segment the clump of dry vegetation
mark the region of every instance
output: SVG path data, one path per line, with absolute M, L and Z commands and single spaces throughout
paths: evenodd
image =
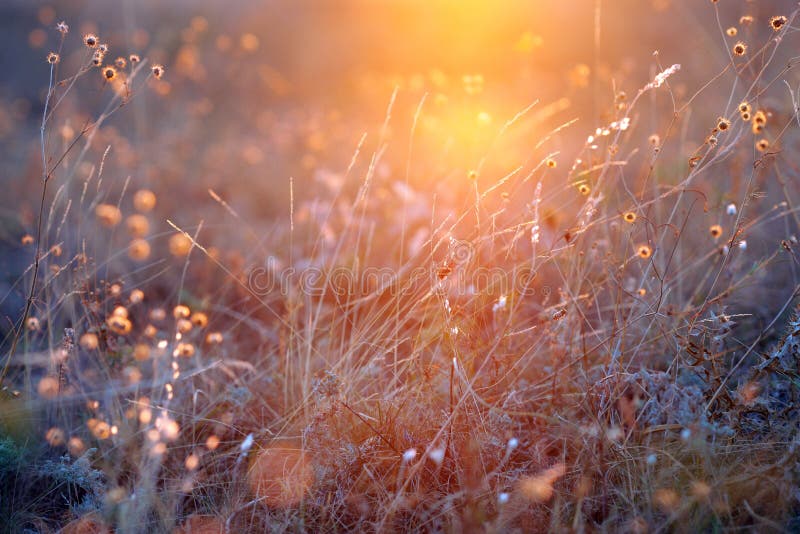
M 593 78 L 605 91 L 597 112 L 571 106 L 596 69 L 583 64 L 563 69 L 574 94 L 525 104 L 504 118 L 480 99 L 491 83 L 482 74 L 431 73 L 367 84 L 383 98 L 384 118 L 345 115 L 336 109 L 247 110 L 252 122 L 236 116 L 241 132 L 207 126 L 216 107 L 228 115 L 235 96 L 205 94 L 203 53 L 220 54 L 219 73 L 249 85 L 255 76 L 276 95 L 290 91 L 288 80 L 252 59 L 261 45 L 255 33 L 213 35 L 208 19 L 194 16 L 171 53 L 116 49 L 97 31 L 78 32 L 46 10 L 48 49 L 39 68 L 47 84 L 30 156 L 3 184 L 12 196 L 3 211 L 4 326 L 0 370 L 0 518 L 9 532 L 518 531 L 648 531 L 791 530 L 800 528 L 800 419 L 797 412 L 800 352 L 797 171 L 800 81 L 796 74 L 797 7 L 770 12 L 745 2 L 742 13 L 714 0 L 691 8 L 709 12 L 724 61 L 701 72 L 642 53 L 651 73 Z M 128 129 L 153 115 L 174 123 L 171 130 Z M 266 189 L 246 170 L 267 162 L 273 166 Z M 514 46 L 525 53 L 541 45 L 535 35 L 525 33 Z M 276 214 L 260 213 L 261 196 Z M 140 33 L 129 42 L 145 49 Z

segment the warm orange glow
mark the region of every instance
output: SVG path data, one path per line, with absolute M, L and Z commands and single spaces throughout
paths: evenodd
M 314 474 L 310 459 L 307 453 L 301 449 L 275 446 L 260 450 L 255 457 L 248 473 L 248 483 L 254 494 L 263 499 L 265 504 L 272 507 L 284 507 L 298 503 L 311 487 L 314 481 Z

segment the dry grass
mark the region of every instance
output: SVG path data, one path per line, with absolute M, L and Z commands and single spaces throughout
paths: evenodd
M 599 114 L 572 106 L 567 98 L 525 104 L 503 120 L 469 104 L 488 82 L 473 73 L 448 86 L 468 103 L 446 109 L 447 90 L 435 84 L 378 91 L 388 106 L 382 119 L 344 116 L 326 109 L 260 116 L 240 133 L 204 127 L 214 105 L 225 109 L 234 96 L 205 95 L 196 56 L 209 21 L 194 18 L 171 65 L 113 50 L 98 56 L 103 38 L 57 30 L 37 137 L 35 161 L 6 184 L 25 206 L 6 206 L 4 269 L 12 274 L 1 304 L 14 310 L 3 342 L 0 429 L 0 518 L 9 532 L 516 531 L 788 531 L 800 528 L 797 400 L 800 320 L 794 310 L 798 286 L 797 128 L 796 9 L 733 20 L 721 1 L 692 7 L 714 12 L 725 63 L 705 73 L 652 60 L 651 76 L 608 86 Z M 277 167 L 266 192 L 256 181 L 215 183 L 212 175 L 233 176 L 271 157 Z M 173 129 L 129 136 L 126 124 L 143 120 L 143 112 L 177 119 Z M 591 70 L 585 65 L 563 70 L 576 88 Z M 261 69 L 259 76 L 275 91 L 285 88 L 278 73 Z M 245 52 L 258 49 L 258 37 L 244 33 L 237 45 Z M 278 215 L 259 214 L 260 194 Z

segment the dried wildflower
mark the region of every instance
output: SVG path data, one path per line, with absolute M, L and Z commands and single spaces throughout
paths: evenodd
M 127 65 L 127 60 L 123 57 L 119 57 L 114 60 L 114 64 L 117 68 L 121 70 L 124 69 Z
M 186 334 L 191 331 L 193 326 L 190 320 L 184 319 L 178 319 L 176 322 L 176 330 L 182 334 Z
M 476 171 L 474 170 L 470 170 L 467 174 L 467 178 L 471 181 L 476 181 L 478 176 Z
M 149 359 L 151 353 L 150 348 L 147 344 L 139 343 L 134 346 L 133 352 L 133 356 L 135 360 L 140 362 L 145 361 Z
M 133 304 L 137 304 L 143 301 L 144 297 L 144 293 L 142 290 L 138 289 L 133 289 L 135 290 L 132 290 L 129 297 L 129 301 Z
M 709 231 L 711 235 L 714 239 L 718 239 L 721 235 L 723 230 L 722 231 L 722 227 L 718 224 L 715 224 L 710 227 Z
M 753 117 L 753 124 L 755 125 L 766 126 L 767 122 L 767 113 L 763 110 L 757 110 Z
M 141 59 L 139 55 L 135 54 L 131 54 L 129 57 L 129 61 L 133 64 L 135 64 L 141 61 Z
M 132 237 L 143 237 L 147 235 L 149 231 L 149 221 L 145 216 L 138 214 L 130 215 L 126 220 L 126 226 L 129 233 Z
M 68 440 L 67 445 L 68 450 L 70 454 L 74 457 L 78 457 L 82 455 L 85 451 L 85 445 L 82 439 L 76 436 L 73 436 Z
M 648 137 L 648 142 L 651 146 L 655 147 L 659 146 L 661 142 L 660 137 L 660 136 L 656 134 L 653 134 Z
M 51 52 L 47 55 L 46 59 L 49 64 L 56 64 L 60 61 L 60 57 L 57 53 Z
M 49 251 L 51 255 L 55 257 L 59 257 L 61 256 L 63 252 L 63 248 L 58 244 L 51 246 L 50 251 Z
M 579 193 L 584 196 L 589 194 L 591 192 L 591 188 L 586 184 L 580 184 L 578 188 Z
M 747 121 L 749 121 L 751 117 L 750 113 L 748 112 L 742 112 L 741 115 L 742 120 Z
M 551 498 L 555 490 L 554 483 L 566 473 L 566 467 L 564 463 L 559 463 L 534 476 L 527 477 L 522 479 L 519 484 L 519 489 L 523 495 L 532 501 L 537 502 L 546 502 Z
M 153 210 L 156 204 L 156 195 L 150 190 L 143 189 L 138 191 L 134 194 L 133 203 L 136 210 L 145 213 Z
M 188 306 L 182 305 L 176 305 L 173 310 L 173 316 L 177 319 L 185 318 L 189 317 L 191 312 Z
M 208 318 L 206 314 L 202 312 L 194 312 L 190 318 L 190 322 L 195 326 L 199 328 L 204 328 L 208 323 Z
M 159 64 L 158 64 L 151 66 L 151 72 L 153 76 L 157 79 L 161 79 L 163 77 L 165 70 L 164 66 Z
M 640 258 L 645 259 L 649 258 L 652 254 L 652 249 L 647 245 L 644 244 L 637 247 L 637 254 Z
M 52 376 L 44 376 L 39 382 L 37 386 L 37 391 L 42 398 L 51 399 L 57 396 L 59 392 L 59 382 L 57 378 Z
M 122 216 L 120 210 L 115 205 L 107 204 L 98 204 L 95 209 L 95 214 L 97 218 L 104 226 L 111 227 L 116 226 L 121 220 Z
M 740 113 L 749 113 L 751 110 L 751 106 L 748 102 L 744 101 L 738 105 L 738 109 Z
M 89 33 L 90 34 L 85 34 L 83 37 L 83 41 L 86 46 L 90 48 L 96 48 L 99 42 L 98 38 L 96 35 Z
M 110 330 L 115 333 L 121 335 L 125 335 L 130 333 L 132 329 L 132 325 L 131 321 L 127 318 L 116 315 L 112 315 L 107 319 L 106 323 Z
M 737 35 L 738 31 L 736 27 L 730 27 L 726 29 L 726 35 L 733 37 Z
M 143 261 L 149 258 L 151 251 L 150 244 L 145 239 L 137 238 L 131 241 L 128 248 L 128 256 L 135 261 Z
M 183 257 L 188 255 L 192 247 L 192 242 L 187 236 L 182 233 L 176 233 L 169 238 L 169 249 L 171 254 L 176 257 Z
M 756 142 L 756 149 L 761 152 L 766 152 L 769 148 L 770 144 L 768 140 L 762 138 Z
M 91 424 L 90 429 L 91 432 L 94 437 L 101 440 L 108 439 L 111 434 L 111 429 L 109 424 L 104 421 L 90 419 L 87 423 L 87 426 Z
M 554 159 L 550 158 L 549 157 L 546 161 L 546 166 L 549 168 L 556 168 L 557 164 L 557 163 Z
M 188 455 L 184 463 L 186 469 L 190 471 L 194 471 L 198 468 L 199 464 L 199 457 L 195 453 Z
M 637 217 L 635 213 L 631 211 L 630 211 L 623 213 L 623 220 L 628 223 L 634 223 Z
M 207 335 L 205 340 L 207 344 L 221 344 L 223 340 L 223 335 L 219 332 L 211 332 Z
M 212 435 L 207 438 L 205 445 L 208 450 L 214 450 L 218 447 L 220 443 L 220 439 L 215 435 Z
M 782 15 L 778 16 L 774 16 L 769 20 L 769 24 L 772 29 L 777 32 L 787 23 L 787 17 Z
M 740 25 L 747 25 L 751 24 L 754 20 L 754 17 L 750 15 L 745 15 L 741 17 L 740 17 L 739 21 Z
M 39 319 L 35 317 L 29 317 L 26 321 L 26 329 L 29 331 L 39 331 L 41 326 L 40 323 Z
M 190 343 L 179 343 L 176 347 L 173 353 L 174 356 L 179 357 L 190 358 L 195 354 L 195 350 L 194 346 Z
M 732 49 L 733 54 L 737 56 L 744 56 L 747 50 L 747 46 L 744 42 L 740 41 L 735 44 L 734 45 Z
M 58 447 L 62 446 L 65 442 L 65 435 L 64 431 L 60 428 L 56 427 L 52 427 L 47 431 L 45 435 L 45 439 L 51 447 Z
M 99 345 L 99 340 L 96 334 L 88 332 L 83 334 L 80 338 L 79 343 L 82 348 L 86 350 L 95 350 Z
M 60 22 L 56 24 L 56 30 L 61 33 L 64 34 L 68 33 L 69 29 L 69 27 L 64 21 L 60 21 Z
M 674 490 L 661 488 L 655 491 L 653 495 L 653 501 L 660 509 L 666 513 L 671 512 L 678 508 L 680 501 L 680 497 Z
M 116 78 L 117 72 L 115 68 L 110 66 L 107 66 L 102 69 L 102 73 L 105 80 L 107 81 L 111 81 Z
M 717 120 L 717 124 L 716 128 L 720 131 L 725 131 L 730 128 L 730 124 L 731 124 L 729 120 L 723 117 L 719 117 Z
M 23 235 L 20 241 L 23 246 L 27 246 L 33 244 L 34 242 L 34 238 L 33 236 L 29 234 L 24 234 L 26 235 Z

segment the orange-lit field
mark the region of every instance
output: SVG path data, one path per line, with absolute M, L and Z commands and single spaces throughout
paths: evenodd
M 0 1 L 0 532 L 39 533 L 460 532 L 800 532 L 800 7 L 795 0 L 472 0 Z

